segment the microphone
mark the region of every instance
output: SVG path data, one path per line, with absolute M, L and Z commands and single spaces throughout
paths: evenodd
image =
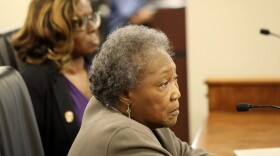
M 280 106 L 268 105 L 252 105 L 248 103 L 240 103 L 236 105 L 236 110 L 239 112 L 243 112 L 251 110 L 249 109 L 260 108 L 273 108 L 280 109 Z
M 261 28 L 260 33 L 264 35 L 269 35 L 270 33 L 270 31 L 266 29 L 262 29 Z
M 260 29 L 260 33 L 263 35 L 270 35 L 275 37 L 280 38 L 280 35 L 270 32 L 270 30 L 266 29 Z

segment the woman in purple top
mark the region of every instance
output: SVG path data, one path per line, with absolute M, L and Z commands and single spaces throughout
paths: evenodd
M 93 55 L 100 41 L 97 34 L 97 30 L 100 24 L 100 18 L 98 14 L 93 11 L 89 0 L 61 0 L 57 1 L 47 0 L 32 0 L 30 4 L 26 20 L 24 25 L 13 38 L 13 47 L 17 50 L 19 58 L 24 61 L 27 65 L 22 74 L 30 93 L 45 153 L 46 156 L 66 156 L 73 141 L 80 127 L 82 116 L 86 105 L 89 99 L 92 95 L 89 89 L 88 70 L 89 63 L 85 57 Z

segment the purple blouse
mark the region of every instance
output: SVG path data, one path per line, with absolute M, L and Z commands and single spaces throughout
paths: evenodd
M 89 102 L 89 99 L 80 92 L 75 85 L 66 78 L 65 78 L 70 90 L 69 91 L 71 97 L 74 103 L 74 109 L 75 113 L 77 116 L 79 123 L 80 125 L 81 123 L 83 114 L 88 102 Z

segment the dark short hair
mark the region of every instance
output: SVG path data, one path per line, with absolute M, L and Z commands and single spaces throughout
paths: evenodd
M 147 69 L 147 64 L 151 61 L 149 56 L 155 51 L 159 49 L 167 53 L 168 53 L 172 58 L 174 54 L 171 47 L 170 43 L 166 35 L 162 31 L 143 26 L 129 25 L 118 29 L 108 36 L 107 40 L 104 43 L 98 53 L 93 60 L 90 70 L 90 88 L 95 97 L 103 104 L 113 106 L 119 102 L 118 95 L 120 93 L 137 87 L 141 74 Z

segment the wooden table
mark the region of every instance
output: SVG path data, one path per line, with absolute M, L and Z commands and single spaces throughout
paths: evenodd
M 277 113 L 267 113 L 261 112 L 257 110 L 252 110 L 248 112 L 211 112 L 208 117 L 204 125 L 196 136 L 192 145 L 192 146 L 196 148 L 198 147 L 202 148 L 208 152 L 215 154 L 219 156 L 235 156 L 233 150 L 238 149 L 261 148 L 280 147 L 280 111 Z

